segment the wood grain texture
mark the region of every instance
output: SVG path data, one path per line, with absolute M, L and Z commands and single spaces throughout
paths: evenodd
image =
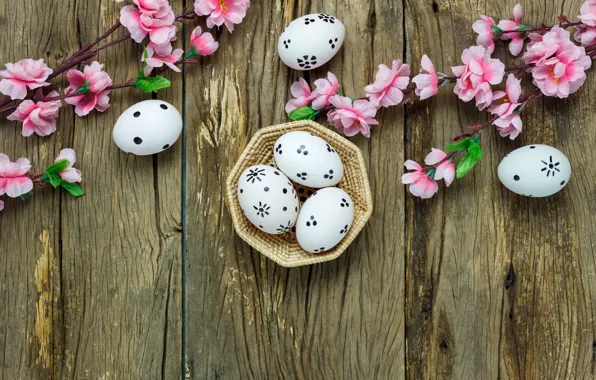
M 224 199 L 225 178 L 248 141 L 259 128 L 287 121 L 284 107 L 292 83 L 301 76 L 311 83 L 329 70 L 338 76 L 344 93 L 362 97 L 364 86 L 372 81 L 378 65 L 400 57 L 417 72 L 422 55 L 427 53 L 441 72 L 459 63 L 462 50 L 475 42 L 470 26 L 480 14 L 509 19 L 515 1 L 413 0 L 339 0 L 331 3 L 318 0 L 254 0 L 245 20 L 233 33 L 218 31 L 220 49 L 180 75 L 169 75 L 174 85 L 158 97 L 185 111 L 185 133 L 180 143 L 156 157 L 133 157 L 118 150 L 111 140 L 112 127 L 122 110 L 147 97 L 132 90 L 113 92 L 110 111 L 78 119 L 70 107 L 63 107 L 57 133 L 49 137 L 22 137 L 17 123 L 0 120 L 0 150 L 14 159 L 27 156 L 38 171 L 50 164 L 63 147 L 75 148 L 88 194 L 79 200 L 46 188 L 25 201 L 9 200 L 0 216 L 0 379 L 277 379 L 587 379 L 596 377 L 596 263 L 595 138 L 596 80 L 593 68 L 580 92 L 565 100 L 541 100 L 523 111 L 525 133 L 513 143 L 489 129 L 483 133 L 484 159 L 474 172 L 427 202 L 412 198 L 400 183 L 405 158 L 422 160 L 431 147 L 441 147 L 475 121 L 486 117 L 445 90 L 431 100 L 383 110 L 371 138 L 352 138 L 366 157 L 376 210 L 358 240 L 335 262 L 286 270 L 263 257 L 235 235 Z M 44 58 L 52 67 L 113 24 L 121 5 L 111 0 L 6 0 L 0 4 L 0 64 L 27 57 Z M 499 184 L 495 168 L 508 151 L 532 143 L 551 144 L 567 154 L 575 171 L 566 190 L 548 199 L 528 199 L 509 192 Z M 346 43 L 328 66 L 308 73 L 292 72 L 277 59 L 277 37 L 293 18 L 318 11 L 338 16 L 347 27 Z M 136 76 L 141 48 L 130 41 L 99 55 L 116 84 Z M 558 14 L 578 15 L 581 0 L 527 1 L 523 2 L 525 24 L 555 23 Z M 177 42 L 181 47 L 192 29 L 203 21 L 190 23 Z M 177 13 L 192 1 L 172 0 Z M 511 63 L 502 46 L 494 54 Z M 59 89 L 65 86 L 64 78 L 57 79 Z
M 130 89 L 111 93 L 112 107 L 105 113 L 78 119 L 69 105 L 62 108 L 58 133 L 46 138 L 22 137 L 16 123 L 2 121 L 1 150 L 15 158 L 21 156 L 29 157 L 37 169 L 41 170 L 50 164 L 62 148 L 73 147 L 78 153 L 77 167 L 82 170 L 87 196 L 75 200 L 60 191 L 44 190 L 25 202 L 10 201 L 0 217 L 2 267 L 1 271 L 0 372 L 2 379 L 135 379 L 180 378 L 182 343 L 181 320 L 181 174 L 182 149 L 180 143 L 159 157 L 134 157 L 121 152 L 112 141 L 112 128 L 119 115 L 129 106 L 147 97 Z M 95 39 L 118 20 L 120 5 L 110 0 L 80 1 L 3 1 L 2 29 L 3 45 L 15 50 L 2 50 L 1 62 L 11 62 L 26 57 L 44 57 L 52 67 L 87 42 Z M 98 60 L 104 64 L 116 84 L 136 76 L 141 49 L 131 40 L 99 54 Z M 179 76 L 173 87 L 161 94 L 180 109 L 182 101 L 182 82 Z M 59 88 L 65 88 L 65 79 L 57 80 Z
M 290 85 L 302 74 L 311 82 L 327 73 L 324 68 L 307 74 L 292 72 L 277 58 L 277 38 L 291 20 L 303 14 L 323 12 L 335 15 L 346 22 L 347 39 L 338 55 L 326 68 L 337 74 L 344 92 L 364 96 L 362 88 L 373 79 L 377 62 L 390 63 L 391 57 L 402 55 L 403 17 L 401 3 L 358 1 L 340 1 L 333 5 L 325 2 L 272 2 L 253 2 L 247 17 L 231 36 L 224 31 L 217 56 L 204 64 L 200 75 L 187 75 L 188 175 L 188 268 L 187 358 L 191 378 L 255 378 L 327 378 L 403 378 L 405 374 L 404 309 L 403 206 L 403 189 L 398 184 L 400 172 L 394 161 L 403 155 L 403 114 L 399 109 L 381 113 L 382 126 L 376 130 L 371 140 L 354 138 L 368 160 L 372 189 L 377 207 L 365 231 L 345 254 L 333 262 L 288 270 L 278 266 L 251 249 L 236 236 L 224 200 L 225 178 L 248 141 L 259 128 L 287 121 L 283 108 L 288 98 Z
M 585 87 L 567 100 L 544 99 L 528 108 L 523 115 L 525 133 L 514 142 L 501 138 L 491 129 L 483 133 L 484 158 L 479 168 L 428 203 L 407 197 L 407 294 L 408 346 L 407 361 L 409 378 L 455 378 L 569 379 L 594 377 L 594 326 L 592 312 L 594 305 L 594 206 L 593 155 L 590 146 L 595 143 L 592 131 L 596 125 L 593 113 L 595 102 L 593 98 L 595 78 L 592 69 Z M 406 31 L 409 61 L 418 62 L 424 53 L 430 55 L 439 71 L 449 72 L 450 67 L 459 64 L 461 51 L 475 42 L 470 27 L 479 14 L 491 15 L 497 20 L 509 17 L 515 1 L 495 2 L 437 1 L 407 0 Z M 547 199 L 530 199 L 513 194 L 499 184 L 496 169 L 499 162 L 509 151 L 532 142 L 554 145 L 567 154 L 575 171 L 567 190 Z M 407 107 L 407 156 L 422 159 L 431 147 L 440 147 L 462 132 L 466 125 L 486 117 L 475 110 L 473 105 L 457 102 L 452 93 L 443 93 L 430 102 Z M 556 23 L 559 14 L 577 15 L 581 4 L 580 0 L 560 2 L 524 2 L 524 24 Z M 510 64 L 513 59 L 500 47 L 495 54 Z

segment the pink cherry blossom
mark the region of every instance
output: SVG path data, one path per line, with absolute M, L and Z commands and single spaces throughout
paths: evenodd
M 591 67 L 591 61 L 590 57 L 586 55 L 584 47 L 579 47 L 575 46 L 574 48 L 559 52 L 540 66 L 535 68 L 532 72 L 533 78 L 533 82 L 546 96 L 556 96 L 560 98 L 565 98 L 576 91 L 582 86 L 586 79 L 585 71 Z
M 326 78 L 317 79 L 314 83 L 316 87 L 315 91 L 313 93 L 313 98 L 312 105 L 313 109 L 318 110 L 322 109 L 326 107 L 330 104 L 329 100 L 331 96 L 337 95 L 340 85 L 336 77 L 333 73 L 329 72 Z
M 168 43 L 158 54 L 152 47 L 148 46 L 146 50 L 147 52 L 147 57 L 143 55 L 142 59 L 146 64 L 144 71 L 144 76 L 149 76 L 155 67 L 156 68 L 163 67 L 164 64 L 174 71 L 177 72 L 181 72 L 180 68 L 177 67 L 175 63 L 179 61 L 184 53 L 183 49 L 177 49 L 172 52 L 172 46 Z
M 196 27 L 193 31 L 190 38 L 191 44 L 194 51 L 197 55 L 203 56 L 207 56 L 212 54 L 219 48 L 219 43 L 215 41 L 211 33 L 206 32 L 202 33 L 201 27 Z
M 581 25 L 576 28 L 576 31 L 574 35 L 574 39 L 579 42 L 585 47 L 590 46 L 596 44 L 596 27 L 592 26 Z
M 151 15 L 157 15 L 157 17 L 162 17 L 169 12 L 169 4 L 167 0 L 131 0 L 138 8 L 141 13 Z
M 564 29 L 557 26 L 555 26 L 550 31 L 543 35 L 536 33 L 530 33 L 529 37 L 531 42 L 527 46 L 526 51 L 522 57 L 526 64 L 535 64 L 537 67 L 541 65 L 554 54 L 559 50 L 566 50 L 575 46 L 570 40 L 570 33 Z
M 28 193 L 33 189 L 33 184 L 32 179 L 26 176 L 31 167 L 29 160 L 25 158 L 20 158 L 15 162 L 11 162 L 9 158 L 4 154 L 0 154 L 0 196 L 5 194 L 10 197 L 15 198 Z
M 153 14 L 149 13 L 144 13 L 136 7 L 131 5 L 122 8 L 121 13 L 120 22 L 128 29 L 131 34 L 131 38 L 140 44 L 148 34 L 151 42 L 157 45 L 163 45 L 172 41 L 176 34 L 177 28 L 174 24 L 175 16 L 170 6 L 166 1 L 165 7 Z
M 304 107 L 310 103 L 313 97 L 309 84 L 301 77 L 300 80 L 291 85 L 291 93 L 295 98 L 291 100 L 286 104 L 285 110 L 288 114 L 298 108 Z
M 453 181 L 455 177 L 456 172 L 454 163 L 449 159 L 447 159 L 435 168 L 434 180 L 439 180 L 444 179 L 446 185 L 448 188 Z M 430 153 L 426 156 L 425 161 L 425 165 L 434 165 L 440 162 L 446 158 L 447 154 L 441 150 L 432 148 Z
M 4 203 L 1 199 L 0 201 L 0 210 L 1 212 L 4 208 Z
M 34 132 L 40 136 L 48 136 L 56 131 L 56 120 L 58 117 L 61 104 L 61 100 L 49 101 L 45 101 L 41 90 L 38 90 L 33 100 L 24 100 L 14 112 L 6 118 L 9 120 L 23 122 L 22 136 L 31 136 Z M 47 97 L 49 98 L 56 97 L 60 94 L 53 90 Z
M 195 13 L 200 16 L 208 16 L 207 21 L 207 27 L 210 28 L 217 26 L 225 25 L 231 33 L 234 29 L 234 25 L 240 23 L 246 15 L 247 8 L 251 5 L 249 0 L 195 0 L 194 6 L 195 8 Z
M 509 49 L 512 55 L 516 56 L 520 54 L 523 48 L 525 38 L 525 34 L 522 32 L 520 33 L 505 33 L 500 36 L 501 40 L 511 40 L 509 45 Z M 523 13 L 523 9 L 520 3 L 514 7 L 513 12 L 514 20 L 502 20 L 498 23 L 498 27 L 502 30 L 516 30 L 521 26 L 521 18 Z
M 405 163 L 405 167 L 409 170 L 413 170 L 413 172 L 407 173 L 402 176 L 402 184 L 410 184 L 409 189 L 412 194 L 423 199 L 431 198 L 438 190 L 438 185 L 436 181 L 428 175 L 418 163 L 409 159 Z
M 406 64 L 402 64 L 400 60 L 393 60 L 391 69 L 383 64 L 379 65 L 379 69 L 376 75 L 375 82 L 365 87 L 364 90 L 371 103 L 377 107 L 387 107 L 399 104 L 403 99 L 403 92 L 409 85 L 410 65 Z
M 570 39 L 570 33 L 555 25 L 541 40 L 534 38 L 532 44 L 522 58 L 528 63 L 532 63 L 536 66 L 531 69 L 534 84 L 541 90 L 544 95 L 565 98 L 579 89 L 585 81 L 586 77 L 585 71 L 591 67 L 591 59 L 585 52 L 585 48 L 576 46 Z
M 4 78 L 0 82 L 0 92 L 5 95 L 10 96 L 12 100 L 19 99 L 24 99 L 27 94 L 27 87 L 31 90 L 50 85 L 47 81 L 48 77 L 52 74 L 53 70 L 48 67 L 42 59 L 36 61 L 31 59 L 24 59 L 16 63 L 9 63 L 5 64 L 6 70 L 0 70 L 0 78 Z
M 72 167 L 76 161 L 76 152 L 72 149 L 62 149 L 60 153 L 54 162 L 57 162 L 64 159 L 68 160 L 69 164 L 67 168 L 59 174 L 64 181 L 72 183 L 77 182 L 82 182 L 81 171 L 78 169 Z
M 475 32 L 479 34 L 476 41 L 477 45 L 482 46 L 486 49 L 487 54 L 491 55 L 494 51 L 495 45 L 493 40 L 494 34 L 492 27 L 496 25 L 495 21 L 490 17 L 482 15 L 480 20 L 478 20 L 474 23 L 472 27 Z
M 509 74 L 506 84 L 506 91 L 495 91 L 494 96 L 495 102 L 488 109 L 491 114 L 500 116 L 493 123 L 497 128 L 501 136 L 504 137 L 508 136 L 512 141 L 522 132 L 522 119 L 516 111 L 521 105 L 520 101 L 521 93 L 521 81 L 512 74 Z
M 438 85 L 439 79 L 435 70 L 434 66 L 432 62 L 426 54 L 422 58 L 420 74 L 419 74 L 412 79 L 412 82 L 416 84 L 415 94 L 419 96 L 422 101 L 433 96 L 438 92 Z
M 495 85 L 501 83 L 504 75 L 505 66 L 500 60 L 491 58 L 484 47 L 480 46 L 473 46 L 464 50 L 461 58 L 465 65 L 452 67 L 452 70 L 457 79 L 454 91 L 462 101 L 467 102 L 476 97 L 476 105 L 481 110 L 487 107 L 492 101 L 492 91 L 490 85 Z
M 580 16 L 577 17 L 585 24 L 589 26 L 596 26 L 596 0 L 586 0 L 582 5 L 580 9 Z
M 76 96 L 66 98 L 65 102 L 71 105 L 75 106 L 75 113 L 81 117 L 88 115 L 94 109 L 102 113 L 109 108 L 109 94 L 111 90 L 106 89 L 112 85 L 110 77 L 103 69 L 103 65 L 96 61 L 90 65 L 86 65 L 83 72 L 74 69 L 67 72 L 67 78 L 70 84 L 65 90 L 65 94 L 69 94 L 87 85 L 89 89 L 89 92 Z
M 353 136 L 361 132 L 365 137 L 370 137 L 370 126 L 379 124 L 374 118 L 378 109 L 368 100 L 353 100 L 348 97 L 343 97 L 338 95 L 334 95 L 329 99 L 331 104 L 336 108 L 328 114 L 328 122 L 333 125 L 341 132 L 347 136 Z

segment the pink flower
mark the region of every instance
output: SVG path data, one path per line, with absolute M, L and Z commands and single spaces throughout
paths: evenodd
M 147 58 L 143 55 L 142 59 L 146 64 L 144 71 L 144 76 L 149 76 L 155 67 L 163 67 L 164 64 L 174 71 L 178 72 L 182 71 L 174 64 L 179 61 L 182 56 L 184 52 L 182 49 L 177 49 L 172 52 L 172 46 L 168 43 L 158 54 L 152 47 L 148 46 L 146 50 L 147 50 Z
M 67 78 L 70 84 L 65 90 L 65 94 L 69 94 L 85 86 L 88 86 L 89 92 L 76 96 L 64 99 L 66 103 L 75 106 L 75 113 L 81 117 L 88 115 L 94 109 L 102 113 L 109 108 L 109 94 L 111 90 L 105 90 L 113 84 L 109 76 L 103 69 L 103 65 L 95 61 L 90 65 L 86 65 L 83 72 L 74 69 L 67 72 Z
M 464 50 L 461 58 L 465 65 L 452 67 L 453 74 L 458 78 L 454 90 L 461 100 L 467 102 L 476 97 L 476 105 L 481 110 L 487 107 L 492 101 L 492 91 L 490 85 L 495 85 L 501 83 L 504 75 L 504 65 L 500 60 L 491 58 L 484 47 L 480 46 L 473 46 Z
M 0 196 L 5 194 L 10 197 L 15 198 L 28 193 L 33 189 L 33 183 L 31 179 L 26 176 L 31 167 L 29 160 L 20 157 L 16 162 L 11 162 L 9 158 L 4 154 L 0 154 Z
M 56 131 L 56 120 L 58 117 L 61 104 L 61 100 L 51 101 L 43 101 L 44 98 L 41 90 L 38 90 L 33 100 L 24 100 L 14 112 L 6 118 L 9 120 L 23 122 L 22 136 L 31 136 L 34 132 L 40 136 L 48 136 Z M 58 93 L 54 90 L 46 97 L 57 97 Z
M 501 40 L 511 40 L 511 43 L 509 45 L 509 49 L 512 55 L 516 56 L 520 54 L 523 48 L 525 37 L 525 33 L 522 32 L 518 33 L 505 33 L 500 36 Z M 521 25 L 521 18 L 523 13 L 523 9 L 521 4 L 517 4 L 513 9 L 514 21 L 508 20 L 501 20 L 498 24 L 498 28 L 505 31 L 510 30 L 516 30 L 523 25 Z
M 526 51 L 522 57 L 522 59 L 528 64 L 532 63 L 538 66 L 542 65 L 543 63 L 559 50 L 565 50 L 574 46 L 575 46 L 570 40 L 570 33 L 564 29 L 556 26 L 544 35 L 542 35 L 535 33 L 530 33 L 529 37 L 531 41 L 528 45 Z
M 0 92 L 14 99 L 24 99 L 27 94 L 27 88 L 34 89 L 50 85 L 46 81 L 53 71 L 45 64 L 43 59 L 35 61 L 31 59 L 24 59 L 14 64 L 10 63 L 5 64 L 6 70 L 0 70 L 0 77 L 3 78 L 0 82 Z
M 433 64 L 427 55 L 424 55 L 422 58 L 420 74 L 419 74 L 412 79 L 412 82 L 416 84 L 415 94 L 419 96 L 422 101 L 433 96 L 438 92 L 438 84 L 439 80 Z
M 378 109 L 368 100 L 357 100 L 353 101 L 348 97 L 343 97 L 338 95 L 334 95 L 329 99 L 331 104 L 336 108 L 328 114 L 328 122 L 333 125 L 341 132 L 347 136 L 353 136 L 361 132 L 365 137 L 370 137 L 370 126 L 379 124 L 374 118 Z
M 286 104 L 285 111 L 289 114 L 296 109 L 303 107 L 309 104 L 313 98 L 309 84 L 302 78 L 297 82 L 293 83 L 291 87 L 291 94 L 295 97 Z
M 322 109 L 326 107 L 330 104 L 329 100 L 331 96 L 337 95 L 340 85 L 336 77 L 332 72 L 328 72 L 327 79 L 323 78 L 317 79 L 314 83 L 316 87 L 315 91 L 313 93 L 313 98 L 312 105 L 313 109 L 318 110 Z
M 195 13 L 200 16 L 208 16 L 207 21 L 207 27 L 212 28 L 215 26 L 220 26 L 224 24 L 231 33 L 234 29 L 234 25 L 240 23 L 246 15 L 246 11 L 250 4 L 250 0 L 195 0 Z
M 546 96 L 556 96 L 560 98 L 565 98 L 576 91 L 582 86 L 586 79 L 585 71 L 591 67 L 591 61 L 590 57 L 586 55 L 584 47 L 576 47 L 562 52 L 557 52 L 556 56 L 549 59 L 542 65 L 532 70 L 533 82 Z
M 449 159 L 447 159 L 435 168 L 434 180 L 444 179 L 446 185 L 448 188 L 453 181 L 455 177 L 456 172 L 454 163 Z M 440 162 L 446 158 L 447 154 L 442 151 L 438 149 L 432 148 L 430 153 L 426 156 L 425 161 L 425 165 L 434 165 Z
M 76 152 L 72 149 L 62 149 L 59 155 L 54 162 L 57 162 L 61 160 L 65 159 L 69 161 L 69 166 L 63 171 L 59 174 L 64 181 L 72 183 L 77 182 L 81 182 L 82 180 L 81 173 L 79 169 L 72 168 L 76 160 Z
M 515 112 L 521 104 L 519 102 L 521 94 L 521 81 L 512 74 L 509 74 L 506 84 L 506 91 L 495 91 L 494 96 L 495 102 L 488 109 L 491 114 L 500 116 L 493 123 L 497 128 L 501 136 L 504 137 L 508 136 L 512 141 L 522 132 L 522 121 L 518 113 Z
M 155 15 L 158 17 L 162 17 L 166 15 L 169 11 L 169 4 L 167 0 L 131 0 L 138 8 L 141 13 L 151 15 Z
M 544 95 L 565 98 L 579 89 L 583 84 L 586 78 L 585 71 L 591 67 L 591 59 L 585 52 L 585 48 L 576 46 L 570 39 L 570 33 L 555 25 L 542 39 L 534 38 L 532 44 L 522 58 L 528 63 L 532 63 L 536 66 L 531 70 L 533 77 L 533 83 L 541 90 Z
M 1 199 L 0 201 L 0 210 L 1 212 L 4 208 L 4 203 Z
M 586 0 L 582 5 L 580 9 L 580 16 L 577 17 L 585 24 L 589 26 L 596 26 L 596 0 Z
M 574 35 L 574 39 L 579 42 L 584 46 L 590 46 L 596 44 L 596 27 L 590 26 L 581 25 L 576 28 L 576 31 Z
M 139 9 L 131 5 L 123 7 L 121 13 L 120 22 L 128 29 L 131 34 L 131 38 L 140 44 L 148 34 L 151 42 L 157 45 L 163 45 L 172 41 L 176 34 L 177 27 L 173 25 L 175 20 L 175 16 L 170 6 L 166 1 L 156 13 L 144 13 Z
M 379 69 L 376 75 L 375 82 L 365 87 L 364 90 L 373 105 L 377 107 L 387 107 L 399 104 L 403 99 L 403 94 L 402 90 L 406 89 L 409 83 L 410 67 L 408 64 L 402 64 L 400 60 L 393 60 L 391 70 L 384 64 L 379 65 Z
M 438 185 L 436 181 L 429 176 L 417 162 L 408 159 L 405 163 L 405 167 L 409 170 L 413 170 L 413 172 L 407 173 L 402 176 L 402 183 L 410 185 L 409 189 L 412 194 L 423 199 L 431 198 L 438 190 Z
M 193 31 L 190 38 L 192 48 L 195 54 L 202 56 L 207 56 L 212 54 L 218 49 L 219 43 L 215 41 L 212 35 L 208 32 L 202 33 L 201 27 L 196 27 Z
M 486 50 L 486 53 L 490 55 L 494 52 L 495 46 L 493 39 L 494 33 L 492 27 L 497 25 L 492 18 L 482 15 L 480 20 L 478 20 L 474 23 L 472 27 L 475 32 L 479 34 L 476 41 L 477 45 L 483 46 Z

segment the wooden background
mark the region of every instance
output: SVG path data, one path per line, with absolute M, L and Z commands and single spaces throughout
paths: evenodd
M 472 122 L 486 118 L 445 90 L 432 100 L 381 111 L 371 139 L 353 138 L 367 160 L 376 211 L 359 239 L 339 260 L 309 267 L 285 270 L 254 251 L 235 235 L 224 200 L 224 180 L 248 140 L 259 128 L 287 121 L 284 109 L 291 84 L 302 74 L 311 83 L 331 69 L 339 78 L 345 93 L 362 96 L 364 86 L 373 80 L 377 65 L 399 58 L 411 63 L 415 72 L 425 52 L 442 72 L 459 63 L 460 52 L 475 41 L 470 26 L 480 13 L 510 19 L 515 0 L 367 0 L 307 1 L 254 0 L 246 18 L 233 34 L 221 31 L 220 50 L 198 67 L 186 67 L 184 75 L 172 75 L 174 86 L 158 95 L 184 112 L 185 131 L 179 144 L 155 157 L 133 157 L 118 150 L 111 138 L 112 127 L 123 110 L 146 97 L 132 90 L 112 92 L 112 106 L 106 113 L 78 119 L 68 105 L 62 108 L 58 132 L 49 137 L 21 137 L 18 123 L 0 120 L 0 150 L 13 158 L 28 157 L 36 169 L 47 167 L 65 146 L 76 149 L 87 195 L 79 200 L 47 188 L 26 201 L 8 200 L 0 218 L 0 379 L 251 379 L 579 379 L 596 377 L 596 195 L 595 76 L 592 69 L 584 88 L 567 100 L 541 100 L 523 113 L 525 133 L 513 143 L 488 130 L 481 139 L 486 155 L 478 169 L 428 202 L 414 199 L 399 182 L 405 158 L 421 160 L 431 147 L 441 147 Z M 112 0 L 5 0 L 0 3 L 0 63 L 43 57 L 52 67 L 116 22 L 121 5 Z M 529 199 L 512 194 L 499 184 L 495 168 L 507 152 L 530 143 L 552 144 L 567 154 L 575 171 L 566 190 L 548 199 Z M 343 48 L 328 66 L 305 74 L 290 71 L 276 56 L 277 37 L 291 19 L 313 12 L 331 13 L 344 21 L 348 32 Z M 99 54 L 116 84 L 136 75 L 141 48 L 129 41 Z M 559 14 L 577 15 L 582 0 L 525 0 L 525 24 L 554 23 Z M 172 2 L 178 14 L 191 0 Z M 193 23 L 184 32 L 178 43 L 188 40 Z

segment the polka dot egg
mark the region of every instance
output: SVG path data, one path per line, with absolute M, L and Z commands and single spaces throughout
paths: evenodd
M 171 147 L 178 139 L 182 131 L 182 117 L 176 108 L 172 105 L 166 102 L 159 100 L 148 100 L 136 104 L 125 111 L 119 118 L 113 130 L 113 138 L 117 146 L 123 151 L 139 156 L 157 154 Z
M 238 182 L 237 196 L 242 210 L 251 223 L 263 231 L 270 234 L 280 234 L 290 231 L 294 225 L 299 211 L 299 200 L 293 185 L 285 175 L 278 169 L 265 165 L 256 165 L 248 168 L 242 173 Z
M 563 153 L 555 148 L 545 145 L 535 144 L 517 149 L 508 154 L 498 166 L 498 177 L 505 187 L 518 194 L 530 197 L 546 197 L 554 194 L 558 192 L 566 186 L 571 176 L 571 166 L 569 161 Z
M 344 167 L 341 159 L 333 147 L 324 140 L 308 132 L 302 131 L 294 131 L 282 135 L 276 142 L 274 146 L 274 155 L 275 161 L 280 170 L 296 183 L 313 188 L 320 188 L 334 186 L 340 182 L 344 174 Z

